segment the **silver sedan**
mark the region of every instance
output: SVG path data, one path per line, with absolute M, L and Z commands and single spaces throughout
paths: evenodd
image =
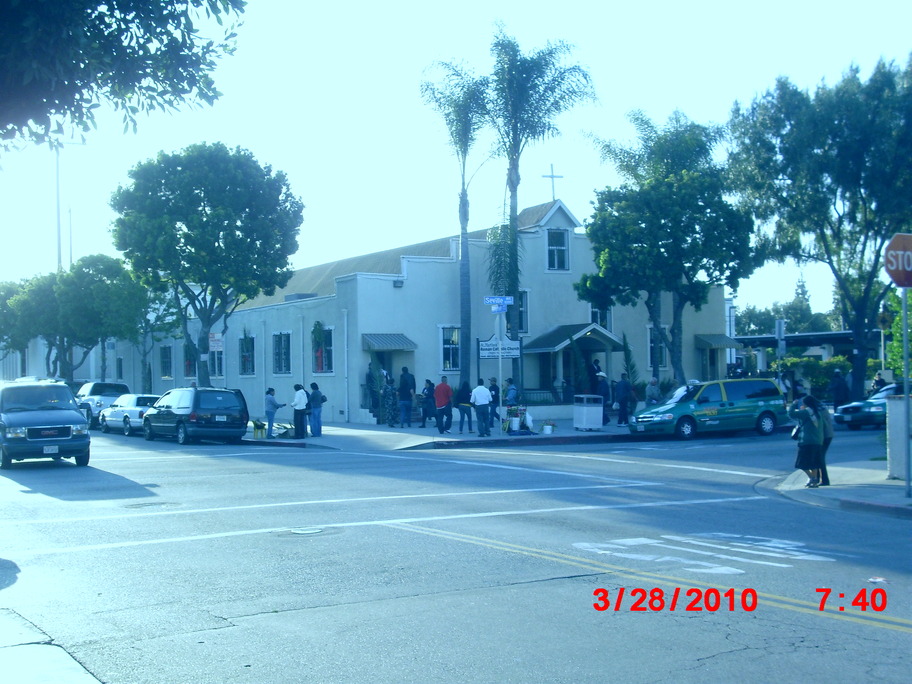
M 122 429 L 123 433 L 128 436 L 135 431 L 141 431 L 143 417 L 147 408 L 151 407 L 159 398 L 159 395 L 145 394 L 125 394 L 118 397 L 109 407 L 102 410 L 99 416 L 99 422 L 102 432 L 106 433 L 112 430 Z

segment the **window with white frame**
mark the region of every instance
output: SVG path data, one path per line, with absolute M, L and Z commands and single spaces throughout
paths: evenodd
M 612 329 L 611 312 L 611 308 L 603 309 L 599 309 L 594 306 L 591 306 L 590 311 L 590 322 L 595 323 L 609 331 Z
M 171 379 L 173 376 L 172 361 L 172 347 L 169 345 L 159 347 L 160 365 L 160 374 L 162 379 Z
M 460 341 L 459 328 L 455 327 L 445 327 L 441 329 L 442 331 L 442 369 L 446 371 L 454 371 L 459 370 L 459 357 Z
M 213 377 L 220 377 L 224 376 L 224 353 L 221 349 L 216 351 L 210 351 L 208 357 L 209 374 Z
M 273 374 L 291 374 L 291 332 L 280 332 L 272 334 L 273 346 Z
M 528 333 L 529 328 L 528 321 L 528 308 L 529 302 L 528 291 L 522 290 L 519 294 L 518 301 L 519 313 L 518 311 L 519 323 L 519 333 Z M 512 329 L 510 325 L 509 314 L 507 317 L 507 331 L 512 337 Z M 516 306 L 516 304 L 508 306 L 508 311 L 512 306 Z
M 322 334 L 322 345 L 313 348 L 313 369 L 314 373 L 332 373 L 334 369 L 333 364 L 333 328 L 324 328 Z
M 124 376 L 124 360 L 122 356 L 116 357 L 115 368 L 116 377 L 118 380 L 122 380 Z
M 548 260 L 548 270 L 557 270 L 564 271 L 569 270 L 569 251 L 568 230 L 550 229 L 547 232 Z
M 243 335 L 239 340 L 239 373 L 242 375 L 255 375 L 255 337 L 248 335 Z
M 667 367 L 667 350 L 662 341 L 661 335 L 658 334 L 653 327 L 648 327 L 649 353 L 649 368 L 657 366 L 662 368 Z

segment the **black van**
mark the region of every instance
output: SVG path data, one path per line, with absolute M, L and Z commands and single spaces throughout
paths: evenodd
M 249 414 L 245 398 L 240 390 L 209 387 L 187 387 L 169 390 L 144 413 L 142 426 L 145 439 L 150 441 L 160 436 L 175 436 L 179 444 L 187 444 L 200 439 L 207 439 L 232 442 L 239 442 L 246 433 L 248 428 Z

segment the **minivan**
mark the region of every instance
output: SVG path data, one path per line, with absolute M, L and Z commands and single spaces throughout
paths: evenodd
M 778 425 L 788 422 L 785 397 L 775 382 L 769 379 L 754 378 L 750 379 L 735 379 L 700 383 L 680 387 L 662 404 L 640 412 L 629 420 L 629 429 L 632 434 L 655 434 L 674 435 L 682 439 L 688 439 L 700 432 L 754 429 L 762 435 L 769 435 L 775 432 Z
M 176 437 L 178 443 L 183 445 L 201 439 L 208 439 L 238 443 L 246 433 L 248 428 L 249 414 L 245 398 L 240 390 L 209 387 L 188 387 L 171 389 L 163 395 L 143 415 L 142 429 L 145 439 L 150 441 L 160 436 Z

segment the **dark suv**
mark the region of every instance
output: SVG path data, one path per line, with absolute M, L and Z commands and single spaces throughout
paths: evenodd
M 52 381 L 31 381 L 12 382 L 0 384 L 0 467 L 7 469 L 11 467 L 13 461 L 44 458 L 74 458 L 78 466 L 87 466 L 90 458 L 90 439 L 85 417 L 78 407 L 71 390 L 66 384 Z
M 164 394 L 143 416 L 143 434 L 146 440 L 152 440 L 159 436 L 175 436 L 179 444 L 186 444 L 199 439 L 209 439 L 234 442 L 239 442 L 246 433 L 249 419 L 249 414 L 245 398 L 240 390 L 208 387 L 174 388 Z

